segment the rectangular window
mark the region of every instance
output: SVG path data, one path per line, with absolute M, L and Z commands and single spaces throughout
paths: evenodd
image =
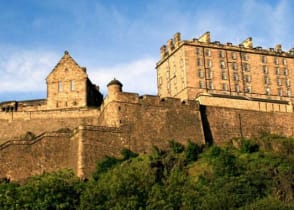
M 205 56 L 210 56 L 211 55 L 210 50 L 211 49 L 205 49 Z
M 249 86 L 246 87 L 246 92 L 249 93 L 253 92 L 251 91 L 251 87 Z
M 279 75 L 280 74 L 280 70 L 279 67 L 276 67 L 276 74 Z
M 237 53 L 236 52 L 232 52 L 232 59 L 235 60 L 237 59 Z
M 266 95 L 270 95 L 270 88 L 267 88 L 265 89 Z
M 203 81 L 199 81 L 199 87 L 200 89 L 204 89 L 205 88 L 204 83 Z
M 279 63 L 279 61 L 277 57 L 275 57 L 274 60 L 275 65 L 278 65 Z
M 244 53 L 242 53 L 242 58 L 244 61 L 248 61 L 249 57 L 248 54 Z
M 71 80 L 71 91 L 75 91 L 75 80 Z
M 220 65 L 221 69 L 224 69 L 225 67 L 225 61 L 221 60 L 223 61 L 220 61 Z
M 234 73 L 234 81 L 238 81 L 239 79 L 238 74 L 236 73 Z
M 201 55 L 201 48 L 196 48 L 196 55 Z
M 288 69 L 286 67 L 284 70 L 284 75 L 286 75 L 287 77 L 288 73 Z
M 250 75 L 245 75 L 245 80 L 248 84 L 249 83 L 251 82 L 251 78 Z
M 225 83 L 222 84 L 222 89 L 225 91 L 227 91 L 227 84 Z
M 268 74 L 268 71 L 267 66 L 264 65 L 263 68 L 263 72 L 264 74 Z
M 239 90 L 239 85 L 237 84 L 235 84 L 235 90 L 237 93 L 241 90 Z
M 202 65 L 201 58 L 197 58 L 197 66 L 201 66 Z
M 213 75 L 213 74 L 212 70 L 209 69 L 207 73 L 207 77 L 208 79 L 212 79 Z
M 227 75 L 226 72 L 222 72 L 222 80 L 226 80 L 227 79 Z
M 281 79 L 279 78 L 277 78 L 277 85 L 281 86 L 282 84 Z
M 287 91 L 287 96 L 290 97 L 291 96 L 291 92 L 289 88 Z
M 282 96 L 283 94 L 282 88 L 279 88 L 278 91 L 279 96 Z
M 264 84 L 269 84 L 269 78 L 268 77 L 264 77 Z
M 248 63 L 244 63 L 243 66 L 245 71 L 248 71 L 246 72 L 250 71 L 250 68 Z
M 261 58 L 262 63 L 265 64 L 267 61 L 267 57 L 264 55 L 262 55 Z
M 162 85 L 162 77 L 159 77 L 158 82 L 159 85 Z
M 170 71 L 168 70 L 166 74 L 166 79 L 169 80 L 170 78 Z
M 233 62 L 232 65 L 233 70 L 237 70 L 237 63 Z
M 212 61 L 209 59 L 207 59 L 207 67 L 211 68 L 212 66 Z
M 219 56 L 220 58 L 224 58 L 225 56 L 225 55 L 224 51 L 220 50 L 222 51 L 219 51 Z
M 213 82 L 211 81 L 209 81 L 209 89 L 214 89 Z
M 198 71 L 198 76 L 199 78 L 203 78 L 204 76 L 204 74 L 202 70 L 200 68 Z
M 286 86 L 289 87 L 290 87 L 290 81 L 291 80 L 287 79 L 286 79 L 285 83 L 286 81 Z
M 58 83 L 58 92 L 62 92 L 62 82 L 60 80 Z
M 287 65 L 287 61 L 284 57 L 282 61 L 283 65 Z

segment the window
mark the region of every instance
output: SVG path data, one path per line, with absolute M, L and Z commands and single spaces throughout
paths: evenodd
M 264 77 L 264 84 L 269 84 L 269 78 L 268 77 Z
M 277 78 L 277 85 L 281 86 L 282 85 L 281 80 L 280 78 Z
M 244 70 L 246 71 L 250 71 L 249 64 L 248 63 L 244 63 L 243 66 Z
M 58 83 L 58 92 L 62 92 L 62 82 L 60 80 Z
M 212 79 L 213 75 L 213 74 L 212 70 L 209 69 L 207 73 L 207 77 L 208 79 Z
M 222 80 L 226 80 L 227 79 L 227 75 L 226 72 L 222 72 Z
M 233 70 L 237 70 L 237 63 L 233 62 L 232 65 Z
M 280 70 L 279 67 L 276 67 L 276 74 L 279 75 L 280 74 Z
M 286 68 L 284 68 L 284 75 L 286 75 L 287 77 L 288 73 L 288 69 Z
M 71 91 L 75 91 L 75 80 L 71 80 L 71 84 L 70 82 L 71 87 Z
M 219 56 L 220 58 L 224 58 L 225 56 L 225 55 L 224 51 L 220 50 L 222 51 L 219 51 Z
M 208 68 L 212 67 L 212 61 L 209 59 L 207 59 L 207 67 L 210 67 Z
M 222 61 L 220 61 L 220 66 L 223 70 L 225 67 L 225 63 L 222 59 Z
M 200 69 L 199 68 L 198 73 L 199 78 L 203 78 L 204 76 L 204 74 L 202 70 Z
M 251 78 L 250 75 L 245 75 L 245 80 L 248 84 L 249 83 L 251 82 Z
M 205 56 L 210 56 L 211 55 L 210 50 L 211 49 L 205 49 Z
M 235 60 L 237 59 L 237 53 L 236 52 L 232 52 L 232 59 Z
M 170 88 L 170 82 L 168 82 L 167 85 L 167 89 L 169 92 Z
M 227 91 L 227 84 L 225 83 L 222 84 L 222 89 L 225 91 Z
M 249 93 L 253 92 L 251 91 L 251 87 L 249 86 L 246 87 L 246 92 Z
M 287 61 L 284 57 L 282 61 L 283 65 L 287 65 Z
M 268 71 L 267 66 L 264 65 L 263 68 L 263 72 L 264 74 L 268 74 Z
M 278 95 L 280 96 L 284 95 L 283 94 L 282 88 L 279 88 L 278 91 Z
M 234 73 L 234 81 L 238 81 L 239 79 L 238 74 L 236 73 Z
M 244 53 L 242 53 L 242 59 L 246 61 L 250 58 L 249 57 L 248 54 Z
M 274 60 L 275 65 L 278 65 L 279 63 L 279 61 L 277 57 L 275 57 Z
M 291 80 L 287 79 L 284 81 L 286 82 L 286 86 L 289 87 L 290 87 L 290 81 Z
M 265 89 L 266 95 L 270 95 L 270 88 L 267 88 Z
M 171 79 L 170 78 L 170 71 L 168 69 L 166 75 L 167 80 Z
M 203 81 L 199 81 L 199 87 L 200 89 L 204 89 L 205 88 L 204 83 Z
M 209 89 L 214 89 L 214 87 L 212 81 L 209 81 Z
M 290 97 L 291 95 L 291 90 L 289 88 L 287 91 L 287 96 Z
M 239 88 L 239 85 L 237 84 L 235 84 L 235 90 L 238 94 L 240 90 Z
M 162 85 L 162 77 L 159 77 L 158 82 L 159 85 Z
M 202 65 L 201 58 L 197 58 L 197 66 L 201 66 Z
M 264 65 L 267 61 L 267 57 L 264 55 L 262 55 L 261 57 L 261 61 Z
M 196 48 L 196 55 L 201 55 L 201 48 Z

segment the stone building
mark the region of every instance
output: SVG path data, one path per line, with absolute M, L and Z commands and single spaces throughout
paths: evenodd
M 279 103 L 281 102 L 290 104 L 293 100 L 294 87 L 291 83 L 294 79 L 294 48 L 287 52 L 283 51 L 282 46 L 277 44 L 275 48 L 265 49 L 261 47 L 254 47 L 252 38 L 249 38 L 237 46 L 230 43 L 223 44 L 218 41 L 211 41 L 210 34 L 211 33 L 207 32 L 197 39 L 189 40 L 181 40 L 181 33 L 176 33 L 173 39 L 168 40 L 167 45 L 162 46 L 160 50 L 160 59 L 156 65 L 158 85 L 158 94 L 162 97 L 175 97 L 183 99 L 194 99 L 201 96 L 208 96 L 243 99 L 245 100 L 268 101 Z
M 1 111 L 27 111 L 46 110 L 71 108 L 88 107 L 97 107 L 101 105 L 103 97 L 99 90 L 99 87 L 92 83 L 88 77 L 85 67 L 80 67 L 70 55 L 66 50 L 64 55 L 48 76 L 46 79 L 47 85 L 47 99 L 34 100 L 20 101 L 14 101 L 4 102 L 0 103 Z

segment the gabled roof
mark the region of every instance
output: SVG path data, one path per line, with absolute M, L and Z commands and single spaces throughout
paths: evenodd
M 78 68 L 83 73 L 87 76 L 87 75 L 86 71 L 84 67 L 80 67 L 78 63 L 71 57 L 68 51 L 65 51 L 63 56 L 56 65 L 46 78 L 47 81 L 51 74 L 52 75 L 56 70 L 56 68 L 57 70 L 59 66 L 64 64 L 66 62 L 70 61 L 74 63 Z

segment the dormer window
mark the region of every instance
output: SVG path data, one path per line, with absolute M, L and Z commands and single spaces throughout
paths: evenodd
M 58 83 L 58 92 L 62 92 L 62 82 L 60 80 Z

